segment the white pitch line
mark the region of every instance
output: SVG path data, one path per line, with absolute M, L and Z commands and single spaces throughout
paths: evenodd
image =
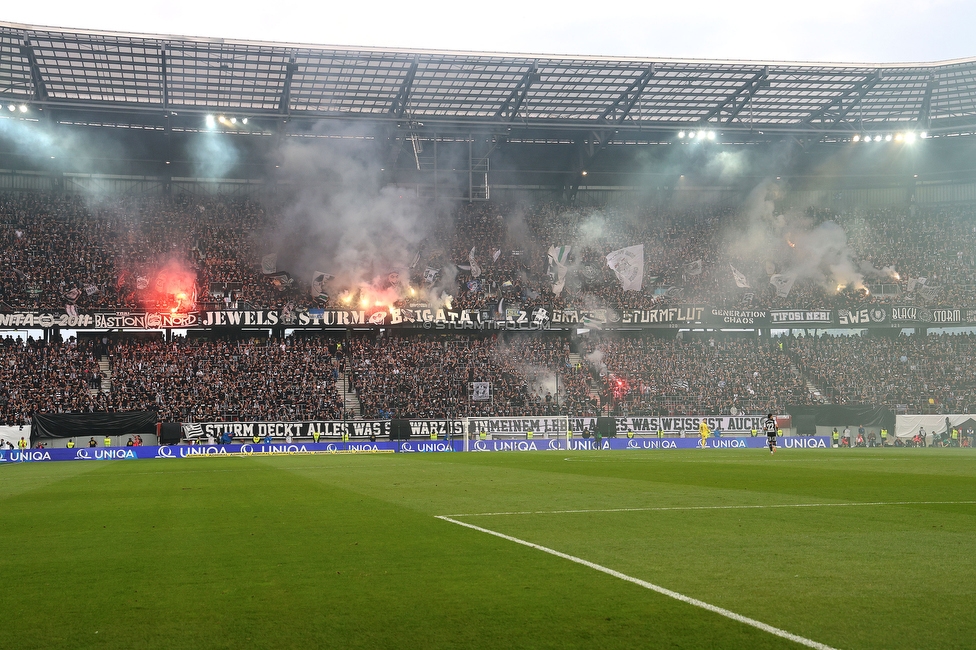
M 784 638 L 805 646 L 819 650 L 838 650 L 835 648 L 794 634 L 759 621 L 654 584 L 622 573 L 596 563 L 518 538 L 444 516 L 435 516 L 439 519 L 497 537 L 562 558 L 645 588 L 674 599 L 756 628 L 779 637 Z
M 769 504 L 757 505 L 692 506 L 664 507 L 617 508 L 609 509 L 586 509 L 535 511 L 520 511 L 452 514 L 446 517 L 466 517 L 551 514 L 602 513 L 629 512 L 676 511 L 756 509 L 827 507 L 886 506 L 905 505 L 976 505 L 976 501 L 896 501 L 894 502 L 866 502 L 832 503 Z

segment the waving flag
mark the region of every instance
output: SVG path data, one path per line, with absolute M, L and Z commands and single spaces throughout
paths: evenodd
M 643 244 L 616 250 L 607 255 L 607 264 L 615 273 L 625 291 L 640 291 L 642 287 L 644 271 L 644 255 Z

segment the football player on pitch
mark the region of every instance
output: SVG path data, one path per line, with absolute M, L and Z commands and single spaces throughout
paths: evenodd
M 767 445 L 772 455 L 774 453 L 776 446 L 777 426 L 773 414 L 770 413 L 762 422 L 762 428 L 767 438 Z
M 707 439 L 711 432 L 709 426 L 703 418 L 699 426 L 699 431 L 701 439 L 700 444 L 703 449 L 707 448 Z

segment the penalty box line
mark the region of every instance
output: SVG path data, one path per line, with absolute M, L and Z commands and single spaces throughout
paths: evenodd
M 651 507 L 599 509 L 581 509 L 534 511 L 523 511 L 468 513 L 445 515 L 440 518 L 449 517 L 475 517 L 554 514 L 607 513 L 630 512 L 681 511 L 716 510 L 761 509 L 824 507 L 888 506 L 911 505 L 975 505 L 976 501 L 893 501 L 891 502 L 864 502 L 830 503 L 763 504 L 747 505 L 699 506 Z
M 832 647 L 725 609 L 628 575 L 590 561 L 521 539 L 445 516 L 434 516 L 439 519 L 483 533 L 487 534 L 562 558 L 650 590 L 679 601 L 717 614 L 730 619 L 753 627 L 768 633 L 817 650 L 838 650 Z

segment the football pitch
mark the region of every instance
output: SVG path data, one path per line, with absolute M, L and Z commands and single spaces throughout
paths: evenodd
M 0 467 L 0 648 L 834 648 L 976 648 L 976 452 L 966 449 L 857 449 L 853 450 L 732 450 L 256 456 L 135 461 L 25 463 Z

